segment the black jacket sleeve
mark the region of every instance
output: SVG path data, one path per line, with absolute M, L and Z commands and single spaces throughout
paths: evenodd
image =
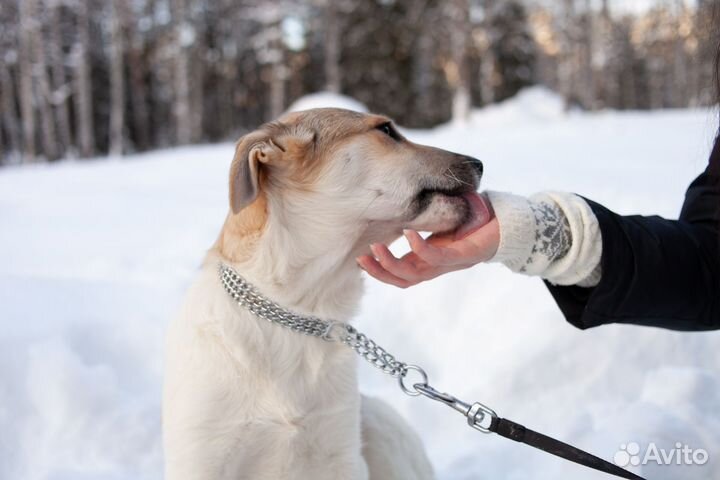
M 668 220 L 659 217 L 621 216 L 594 202 L 587 200 L 599 222 L 603 245 L 601 264 L 602 276 L 598 285 L 592 288 L 546 284 L 567 320 L 574 326 L 583 329 L 610 323 L 625 323 L 689 331 L 720 329 L 720 136 L 715 144 L 707 170 L 691 183 L 678 221 Z

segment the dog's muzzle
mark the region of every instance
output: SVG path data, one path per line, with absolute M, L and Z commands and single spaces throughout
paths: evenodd
M 416 195 L 413 202 L 413 214 L 416 216 L 424 212 L 432 202 L 433 197 L 440 195 L 452 199 L 461 198 L 464 194 L 476 191 L 480 184 L 484 169 L 481 161 L 473 157 L 458 155 L 458 159 L 446 169 L 440 177 L 428 179 L 425 186 L 421 187 Z

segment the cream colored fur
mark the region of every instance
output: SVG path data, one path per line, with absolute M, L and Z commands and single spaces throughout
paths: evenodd
M 387 118 L 325 109 L 290 115 L 240 140 L 231 175 L 231 210 L 215 247 L 210 252 L 167 335 L 163 415 L 166 480 L 210 480 L 349 479 L 408 480 L 433 478 L 432 469 L 418 437 L 392 408 L 378 400 L 361 397 L 358 390 L 356 355 L 345 346 L 294 333 L 258 319 L 232 301 L 220 284 L 217 269 L 219 261 L 231 265 L 268 297 L 291 310 L 328 319 L 350 322 L 362 296 L 362 279 L 354 259 L 367 251 L 369 242 L 390 242 L 406 227 L 435 231 L 455 228 L 466 213 L 461 201 L 436 194 L 424 210 L 414 211 L 419 184 L 452 189 L 462 177 L 475 188 L 479 179 L 462 163 L 468 160 L 450 153 L 389 138 L 375 127 Z

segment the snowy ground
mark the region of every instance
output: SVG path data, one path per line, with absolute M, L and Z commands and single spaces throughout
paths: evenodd
M 163 331 L 206 249 L 215 238 L 226 210 L 226 179 L 232 144 L 181 148 L 114 160 L 0 169 L 0 478 L 10 480 L 156 479 L 161 477 L 160 413 Z M 630 326 L 612 326 L 581 332 L 566 324 L 539 281 L 511 274 L 492 264 L 459 273 L 404 291 L 370 281 L 358 326 L 404 360 L 424 365 L 436 386 L 469 401 L 482 400 L 503 415 L 612 459 L 621 444 L 633 441 L 672 450 L 677 442 L 707 450 L 710 458 L 706 466 L 649 466 L 641 471 L 652 479 L 711 479 L 720 468 L 720 333 L 684 334 Z M 485 187 L 525 194 L 542 189 L 574 190 L 622 213 L 654 213 L 675 217 L 687 184 L 704 166 L 716 124 L 711 112 L 673 111 L 646 113 L 563 114 L 558 101 L 545 91 L 533 90 L 503 105 L 475 112 L 469 125 L 449 125 L 429 131 L 406 131 L 411 139 L 477 156 L 486 162 Z M 419 429 L 442 479 L 606 479 L 515 443 L 469 430 L 460 415 L 435 403 L 402 395 L 393 381 L 362 364 L 362 390 L 387 399 Z

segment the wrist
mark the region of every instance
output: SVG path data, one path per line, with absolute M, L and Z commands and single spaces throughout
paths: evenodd
M 534 214 L 529 200 L 524 197 L 502 192 L 488 191 L 486 193 L 491 203 L 498 229 L 498 235 L 497 250 L 489 261 L 493 262 L 502 263 L 514 271 L 520 271 L 523 267 L 527 258 L 531 256 L 535 238 L 536 224 Z

